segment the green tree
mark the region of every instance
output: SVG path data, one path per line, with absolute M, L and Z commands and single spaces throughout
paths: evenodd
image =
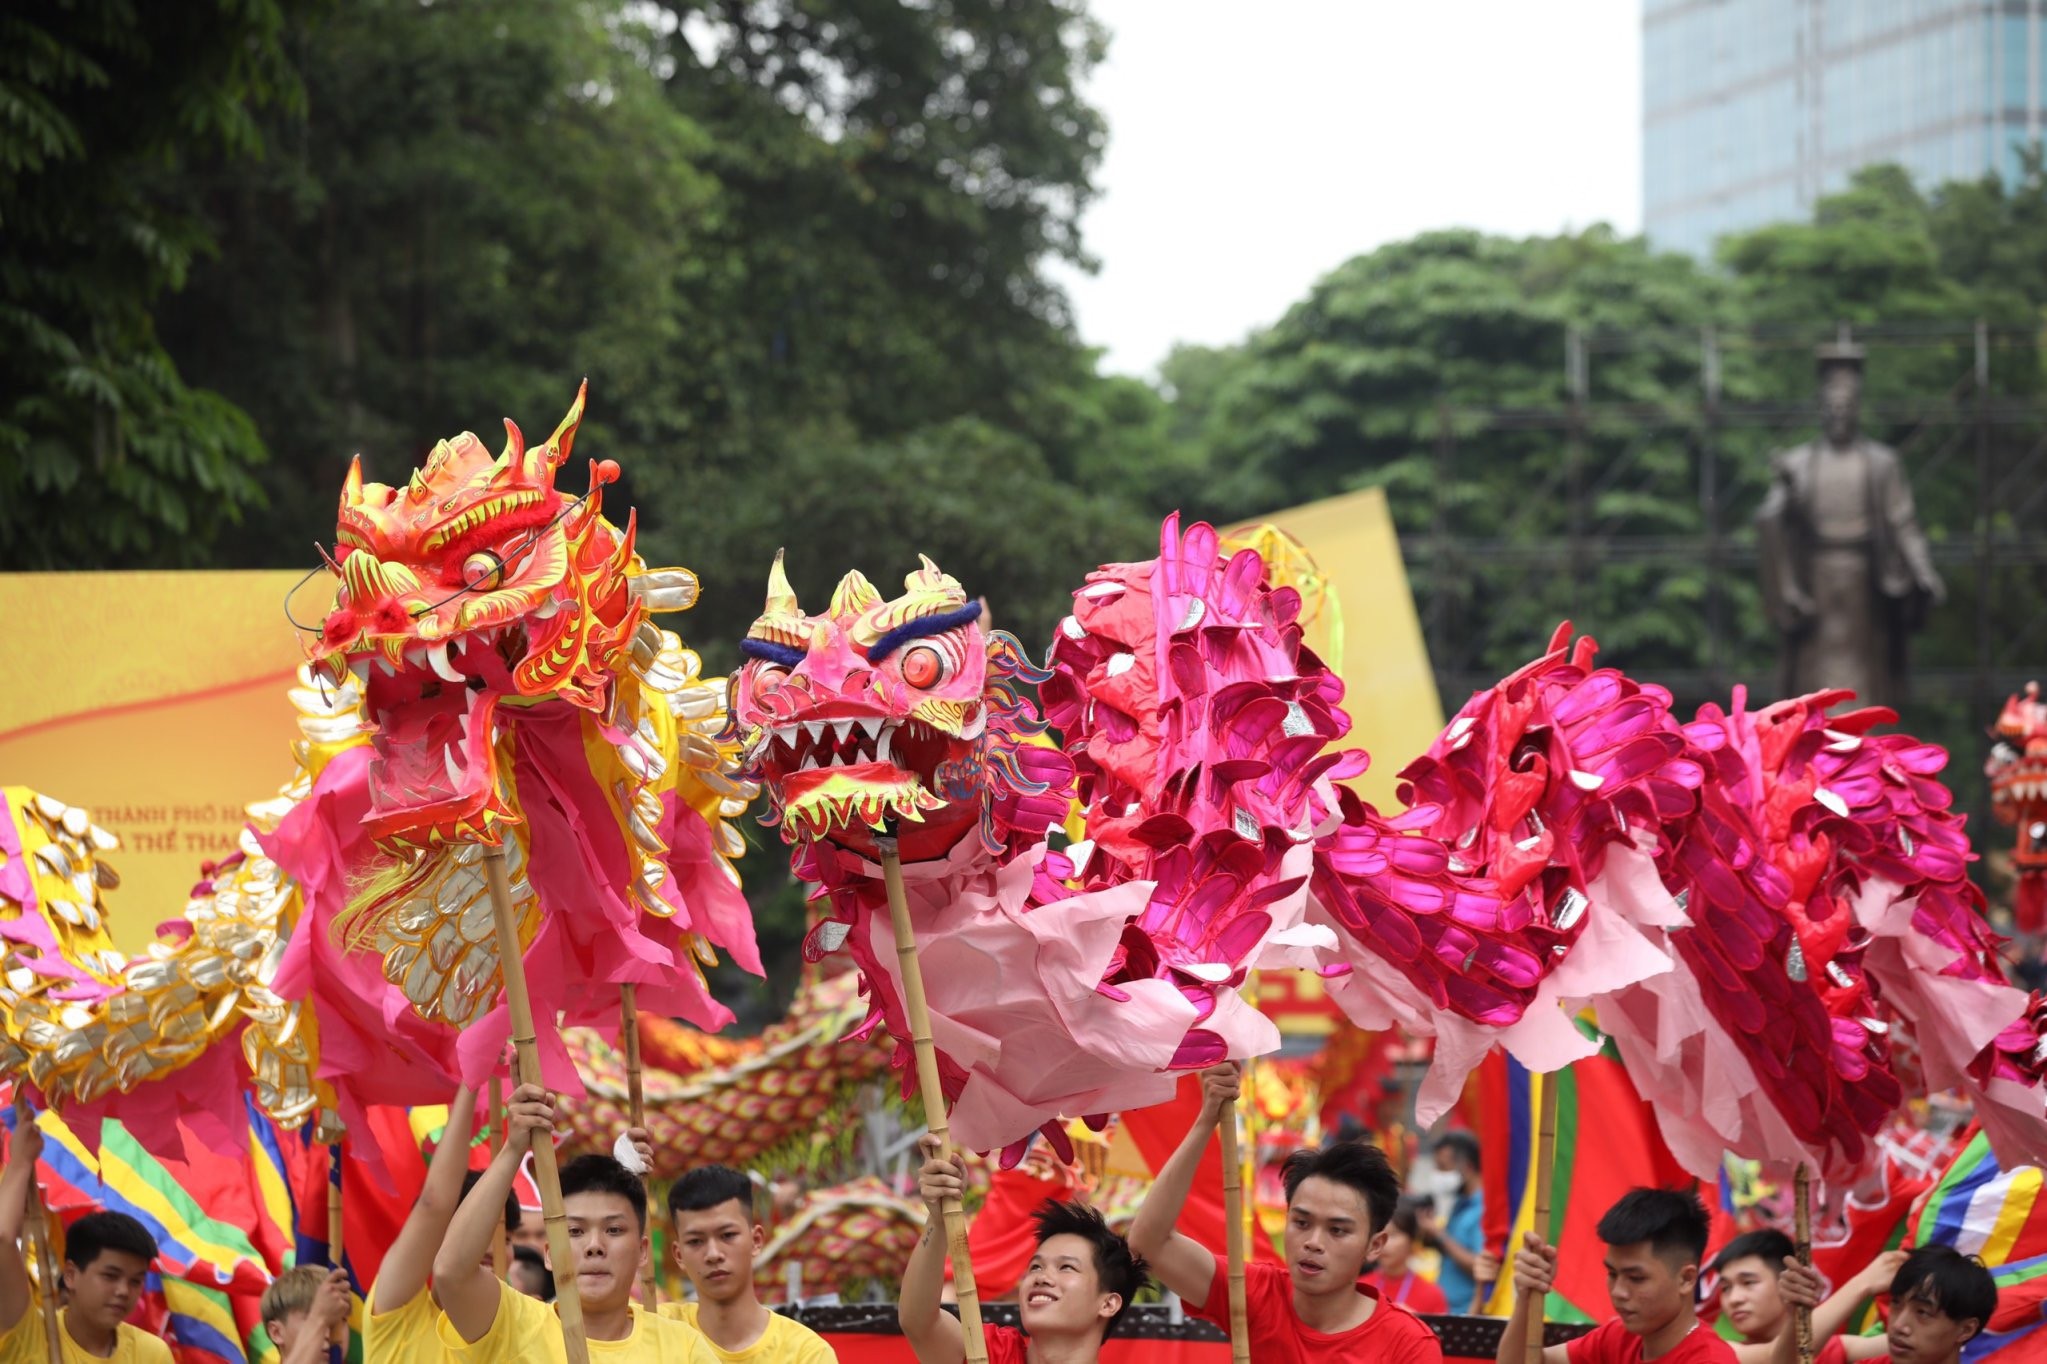
M 1576 235 L 1515 241 L 1464 231 L 1428 233 L 1354 259 L 1327 275 L 1277 323 L 1235 352 L 1180 352 L 1167 364 L 1166 381 L 1203 409 L 1197 428 L 1209 463 L 1200 511 L 1230 520 L 1371 485 L 1386 488 L 1421 593 L 1454 687 L 1512 667 L 1541 645 L 1557 620 L 1573 613 L 1619 657 L 1647 671 L 1689 665 L 1700 655 L 1707 566 L 1632 557 L 1618 551 L 1702 529 L 1690 472 L 1696 435 L 1684 414 L 1697 401 L 1700 328 L 1737 320 L 1733 290 L 1691 262 L 1596 228 Z M 1669 414 L 1661 422 L 1587 423 L 1574 447 L 1557 415 L 1567 401 L 1567 335 L 1575 326 L 1587 339 L 1592 400 Z M 1572 534 L 1617 547 L 1598 568 L 1531 548 Z M 1436 546 L 1437 533 L 1463 541 L 1475 554 L 1463 561 Z M 1648 334 L 1652 343 L 1601 349 L 1601 338 Z
M 0 552 L 13 568 L 204 562 L 223 527 L 239 521 L 260 499 L 251 469 L 262 460 L 263 447 L 248 418 L 216 394 L 188 386 L 157 336 L 150 309 L 215 246 L 204 225 L 189 212 L 178 179 L 197 154 L 247 158 L 263 148 L 253 109 L 296 101 L 298 88 L 280 40 L 288 6 L 279 0 L 228 0 L 193 6 L 81 0 L 16 6 L 0 19 L 0 498 Z
M 706 138 L 669 104 L 594 8 L 475 1 L 424 6 L 404 0 L 365 0 L 306 18 L 292 35 L 309 98 L 303 114 L 280 118 L 267 162 L 219 164 L 204 182 L 207 208 L 225 249 L 164 312 L 164 332 L 182 363 L 247 409 L 276 457 L 266 474 L 274 512 L 233 548 L 235 563 L 307 563 L 312 540 L 332 535 L 334 499 L 349 457 L 362 451 L 369 476 L 400 482 L 437 437 L 514 418 L 530 433 L 552 429 L 584 375 L 592 379 L 588 450 L 603 450 L 644 481 L 655 473 L 643 452 L 677 443 L 704 409 L 681 395 L 721 392 L 718 278 L 695 248 L 717 212 L 717 186 L 698 169 Z

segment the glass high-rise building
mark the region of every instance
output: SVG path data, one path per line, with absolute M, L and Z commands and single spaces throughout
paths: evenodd
M 1857 167 L 1891 161 L 1906 167 L 1923 185 L 1987 174 L 2016 175 L 2021 149 L 2041 138 L 2047 0 L 1643 0 L 1644 231 L 1655 246 L 1705 255 L 1720 234 L 1807 215 L 1818 197 L 1841 187 Z

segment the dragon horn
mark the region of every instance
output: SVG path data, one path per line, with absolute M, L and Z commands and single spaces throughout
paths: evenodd
M 563 465 L 570 456 L 575 436 L 585 411 L 588 382 L 586 377 L 580 385 L 576 398 L 567 413 L 550 438 L 546 446 L 548 462 L 557 468 Z
M 351 461 L 344 483 L 341 500 L 343 506 L 360 506 L 363 500 L 363 482 L 360 456 L 358 453 Z
M 784 566 L 784 550 L 778 549 L 770 573 L 763 616 L 785 615 L 802 616 L 796 595 L 787 578 Z
M 516 466 L 524 459 L 526 452 L 526 444 L 521 430 L 513 420 L 506 418 L 504 422 L 507 437 L 505 447 L 499 458 L 501 466 L 508 468 Z

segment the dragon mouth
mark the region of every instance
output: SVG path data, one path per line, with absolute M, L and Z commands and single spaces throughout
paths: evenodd
M 500 699 L 513 689 L 512 668 L 525 652 L 525 631 L 517 626 L 483 628 L 448 640 L 410 643 L 395 651 L 388 645 L 350 654 L 349 665 L 361 685 L 375 746 L 369 774 L 370 809 L 364 824 L 379 842 L 420 846 L 462 841 L 496 842 L 508 812 L 496 792 L 495 712 Z
M 814 837 L 866 828 L 879 831 L 890 815 L 921 822 L 927 813 L 945 809 L 950 802 L 942 795 L 940 772 L 966 743 L 923 722 L 849 713 L 840 715 L 818 714 L 758 728 L 745 760 L 751 772 L 778 795 L 785 829 L 791 836 Z

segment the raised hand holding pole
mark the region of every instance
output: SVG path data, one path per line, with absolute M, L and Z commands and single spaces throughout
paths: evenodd
M 941 1158 L 950 1159 L 953 1149 L 928 1008 L 894 830 L 892 823 L 888 833 L 877 838 L 895 940 L 905 1007 L 910 1026 L 920 1092 L 930 1133 L 939 1139 Z M 961 1323 L 966 1364 L 987 1364 L 988 1359 L 978 1297 L 968 1246 L 964 1211 L 956 1199 L 947 1198 L 941 1206 Z
M 499 954 L 520 1083 L 543 1085 L 534 1021 L 502 845 L 490 845 L 481 850 L 494 913 L 495 937 Z M 539 1188 L 557 1290 L 556 1307 L 563 1333 L 567 1364 L 589 1364 L 589 1353 L 560 1184 L 557 1156 L 551 1139 L 542 1138 L 532 1144 L 535 1178 Z

